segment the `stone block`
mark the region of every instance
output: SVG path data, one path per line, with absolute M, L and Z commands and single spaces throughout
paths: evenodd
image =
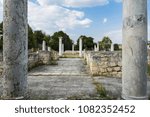
M 119 72 L 117 71 L 121 71 L 121 67 L 114 67 L 113 70 Z
M 108 68 L 107 69 L 108 72 L 112 72 L 113 70 L 114 69 L 110 67 Z
M 118 65 L 114 62 L 110 62 L 109 65 L 109 66 L 114 67 Z

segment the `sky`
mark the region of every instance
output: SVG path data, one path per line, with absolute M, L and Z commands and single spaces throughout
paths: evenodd
M 84 35 L 93 37 L 95 42 L 100 41 L 105 36 L 109 36 L 113 43 L 122 43 L 122 0 L 28 0 L 28 20 L 29 24 L 33 29 L 34 30 L 41 30 L 47 34 L 51 35 L 55 32 L 61 30 L 67 33 L 70 37 L 72 39 L 75 41 L 79 38 L 80 35 Z M 148 25 L 149 29 L 148 34 L 150 40 L 150 0 L 148 0 Z M 0 0 L 0 22 L 2 21 L 3 5 L 2 0 Z

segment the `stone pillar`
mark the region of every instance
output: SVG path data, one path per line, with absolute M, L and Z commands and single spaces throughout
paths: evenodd
M 82 57 L 82 38 L 80 38 L 79 41 L 79 57 Z
M 59 37 L 59 56 L 62 56 L 62 37 Z
M 99 51 L 99 42 L 97 42 L 97 51 Z
M 114 49 L 114 44 L 112 42 L 111 46 L 111 50 L 113 53 Z
M 28 53 L 28 45 L 27 47 L 28 39 L 28 35 L 27 16 L 27 1 L 29 0 L 4 0 L 4 10 L 3 15 L 4 13 L 3 22 L 3 33 L 4 37 L 3 44 L 3 68 L 4 68 L 3 75 L 3 98 L 6 99 L 21 99 L 25 97 L 27 90 L 27 73 Z
M 62 44 L 62 55 L 64 52 L 64 44 Z
M 0 35 L 0 39 L 2 39 L 2 35 Z
M 94 47 L 94 51 L 97 51 L 97 48 L 95 44 Z
M 47 42 L 43 41 L 42 46 L 42 51 L 46 51 L 46 43 Z
M 51 47 L 49 47 L 47 48 L 49 52 L 51 51 Z
M 72 44 L 72 52 L 74 52 L 74 44 Z
M 139 100 L 140 99 L 147 99 L 147 0 L 124 0 L 123 3 L 123 64 L 122 89 L 122 98 L 125 99 L 131 99 L 131 100 L 135 99 Z

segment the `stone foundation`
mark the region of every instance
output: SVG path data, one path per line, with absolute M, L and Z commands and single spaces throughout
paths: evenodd
M 122 53 L 118 51 L 116 52 L 85 52 L 84 57 L 84 58 L 86 61 L 88 66 L 89 66 L 91 74 L 94 76 L 102 76 L 117 77 L 121 77 L 122 75 L 122 62 L 121 64 L 122 57 Z
M 44 65 L 51 64 L 52 61 L 56 61 L 55 62 L 59 59 L 58 52 L 54 51 L 49 52 L 47 51 L 39 51 L 38 53 L 34 52 L 35 53 L 29 53 L 28 58 L 28 70 L 30 70 L 35 67 L 40 65 Z M 2 75 L 3 69 L 3 63 L 4 62 L 0 61 L 0 75 Z

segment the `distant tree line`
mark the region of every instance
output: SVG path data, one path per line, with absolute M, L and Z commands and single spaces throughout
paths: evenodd
M 72 48 L 73 40 L 64 32 L 63 31 L 55 32 L 52 36 L 48 35 L 40 30 L 33 31 L 33 30 L 28 24 L 28 49 L 32 49 L 33 51 L 37 51 L 37 50 L 42 48 L 42 44 L 43 40 L 46 41 L 47 46 L 51 47 L 54 50 L 58 51 L 59 49 L 59 37 L 62 37 L 64 45 L 65 45 L 64 48 L 66 50 L 72 50 Z M 94 42 L 94 38 L 85 36 L 86 35 L 82 35 L 77 39 L 77 43 L 75 45 L 75 50 L 79 50 L 79 39 L 82 38 L 83 43 L 82 47 L 84 48 L 82 49 L 89 50 L 93 50 L 96 43 Z M 112 42 L 110 38 L 109 37 L 105 37 L 102 39 L 103 40 L 99 42 L 99 46 L 100 50 L 105 51 L 106 51 L 110 50 Z M 0 42 L 0 50 L 2 50 L 3 46 L 3 37 L 1 37 Z M 3 23 L 0 23 L 0 35 L 2 35 L 3 31 Z M 114 44 L 114 48 L 115 50 L 119 50 L 119 48 L 118 44 Z

